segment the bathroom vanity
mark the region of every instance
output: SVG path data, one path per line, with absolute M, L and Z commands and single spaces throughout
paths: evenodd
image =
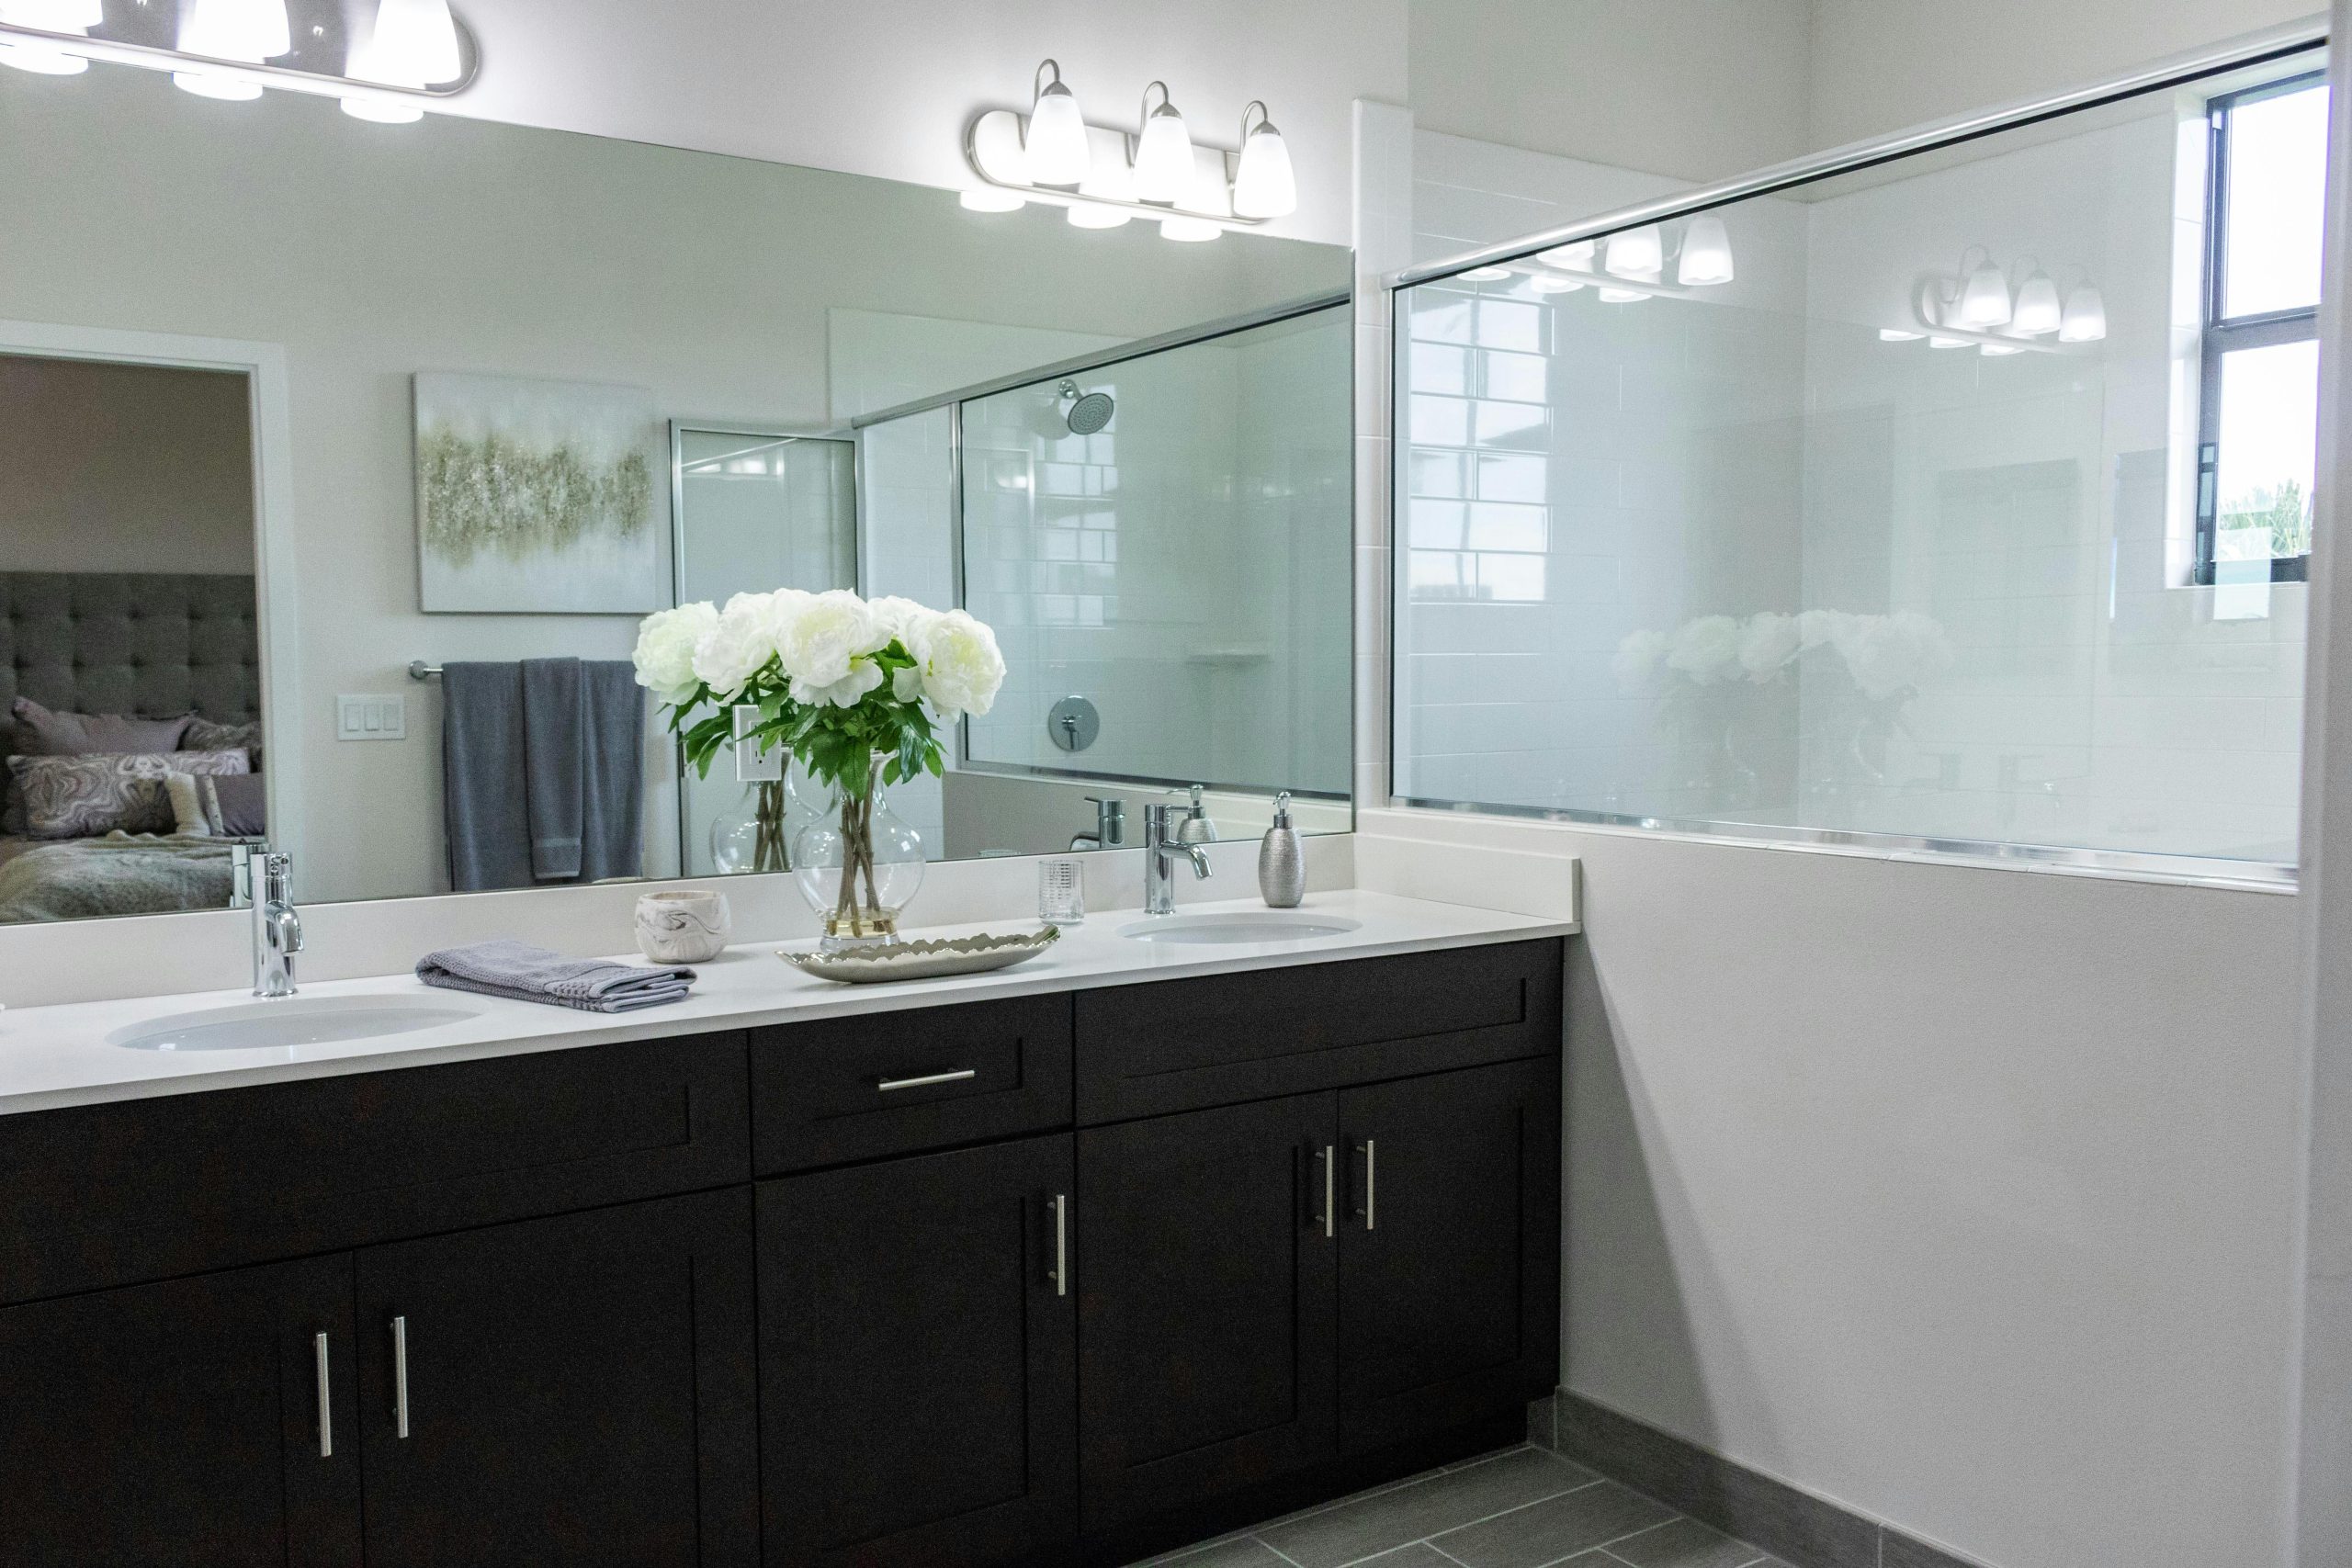
M 13 1458 L 0 1555 L 6 1562 L 923 1564 L 1116 1561 L 1517 1437 L 1526 1401 L 1554 1388 L 1557 1368 L 1562 954 L 1557 925 L 1344 894 L 1363 924 L 1348 937 L 1181 953 L 1091 928 L 1054 964 L 925 987 L 854 991 L 802 981 L 763 954 L 717 965 L 691 1016 L 599 1018 L 484 1002 L 484 1017 L 376 1056 L 280 1049 L 233 1070 L 62 1090 L 0 1122 L 0 1443 Z M 107 1004 L 6 1016 L 28 1063 L 119 1058 L 163 1076 L 186 1065 L 61 1036 L 135 1007 Z M 1444 934 L 1402 940 L 1418 910 Z

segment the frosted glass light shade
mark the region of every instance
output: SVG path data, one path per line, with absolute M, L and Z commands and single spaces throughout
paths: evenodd
M 2063 343 L 2082 343 L 2104 340 L 2108 329 L 2102 297 L 2095 287 L 2086 284 L 2077 288 L 2066 297 L 2058 334 Z
M 2007 324 L 2012 318 L 2012 306 L 2007 281 L 2000 270 L 1988 261 L 1981 264 L 1967 275 L 1957 306 L 1957 320 L 1951 324 L 1979 330 Z
M 1661 232 L 1656 225 L 1648 225 L 1607 237 L 1605 261 L 1606 270 L 1617 276 L 1634 278 L 1654 279 L 1659 276 L 1663 265 L 1663 241 Z
M 1026 199 L 1017 192 L 992 186 L 968 188 L 959 193 L 959 204 L 964 209 L 978 212 L 997 213 L 1019 210 L 1026 205 Z
M 372 34 L 365 49 L 355 50 L 349 73 L 363 80 L 415 87 L 453 81 L 463 73 L 456 24 L 446 0 L 380 0 Z
M 1558 295 L 1579 291 L 1588 286 L 1584 280 L 1554 273 L 1534 275 L 1532 282 L 1534 292 L 1544 295 Z
M 1122 227 L 1131 220 L 1133 215 L 1124 209 L 1080 202 L 1067 209 L 1067 220 L 1070 226 L 1089 230 L 1105 230 Z
M 39 39 L 22 39 L 0 44 L 0 64 L 38 74 L 61 75 L 80 74 L 88 69 L 88 60 L 68 52 L 61 46 Z
M 1598 297 L 1602 303 L 1618 304 L 1639 302 L 1651 297 L 1644 291 L 1608 287 L 1604 285 L 1599 288 Z
M 185 71 L 173 73 L 172 80 L 176 86 L 196 96 L 226 101 L 249 101 L 261 97 L 263 89 L 256 84 L 200 71 Z
M 0 22 L 53 32 L 84 33 L 103 22 L 102 0 L 0 0 Z
M 1075 187 L 1086 179 L 1091 169 L 1091 142 L 1076 97 L 1059 80 L 1048 84 L 1036 96 L 1024 138 L 1030 179 L 1036 185 Z
M 1694 217 L 1687 226 L 1677 266 L 1677 283 L 1689 287 L 1704 287 L 1732 282 L 1735 276 L 1734 258 L 1727 232 L 1722 220 L 1710 213 Z
M 285 0 L 193 0 L 179 30 L 179 48 L 185 52 L 256 63 L 291 51 L 290 31 Z
M 1171 217 L 1159 220 L 1161 236 L 1165 239 L 1183 243 L 1206 243 L 1218 239 L 1223 231 L 1219 225 L 1203 219 L 1184 217 Z
M 1547 265 L 1589 272 L 1595 268 L 1596 242 L 1588 240 L 1576 242 L 1548 249 L 1538 254 L 1535 259 Z
M 1269 219 L 1287 216 L 1296 209 L 1298 197 L 1295 173 L 1284 138 L 1269 122 L 1252 130 L 1243 144 L 1236 175 L 1232 198 L 1235 214 L 1250 219 Z
M 1489 265 L 1470 268 L 1458 275 L 1462 281 L 1476 282 L 1507 281 L 1512 275 L 1510 268 L 1499 266 Z
M 1182 114 L 1165 103 L 1147 118 L 1139 138 L 1134 161 L 1134 188 L 1136 200 L 1173 205 L 1190 190 L 1193 175 L 1193 145 Z
M 2040 336 L 2060 330 L 2063 320 L 2061 300 L 2053 282 L 2045 272 L 2036 271 L 2018 287 L 2011 324 L 2016 332 L 2030 336 Z

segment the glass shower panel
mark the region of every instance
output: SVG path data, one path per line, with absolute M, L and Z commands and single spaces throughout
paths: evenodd
M 792 586 L 813 592 L 856 586 L 854 446 L 845 440 L 680 427 L 674 433 L 677 514 L 677 589 L 680 603 L 707 600 L 723 604 L 735 592 Z M 721 755 L 706 779 L 687 769 L 681 784 L 680 817 L 684 875 L 709 875 L 717 870 L 710 839 L 714 821 L 752 812 L 729 755 Z
M 1395 768 L 1398 795 L 1635 824 L 1971 848 L 2023 845 L 2282 864 L 2295 860 L 2305 591 L 2301 582 L 2198 585 L 2195 566 L 2206 243 L 2205 101 L 2262 77 L 2245 72 L 1893 163 L 1400 289 L 1396 297 Z M 2271 485 L 2310 480 L 2312 348 L 2244 370 L 2276 382 L 2278 428 L 2223 435 L 2221 472 Z M 2311 69 L 2309 58 L 2265 67 L 2272 77 Z
M 1342 305 L 1007 391 L 962 404 L 962 562 L 966 605 L 1003 640 L 1012 674 L 991 714 L 969 721 L 966 767 L 1345 796 L 1351 786 L 1351 324 Z M 1099 715 L 1099 733 L 1076 750 L 1064 748 L 1050 719 L 1057 705 L 1075 696 Z

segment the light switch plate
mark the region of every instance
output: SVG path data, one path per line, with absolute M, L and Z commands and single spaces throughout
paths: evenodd
M 397 740 L 405 739 L 404 697 L 398 694 L 349 694 L 337 696 L 337 739 L 351 741 Z

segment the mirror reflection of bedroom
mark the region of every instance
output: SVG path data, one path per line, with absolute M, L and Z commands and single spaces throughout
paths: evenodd
M 0 923 L 219 908 L 231 904 L 232 845 L 266 833 L 250 389 L 242 373 L 102 360 L 0 355 Z

